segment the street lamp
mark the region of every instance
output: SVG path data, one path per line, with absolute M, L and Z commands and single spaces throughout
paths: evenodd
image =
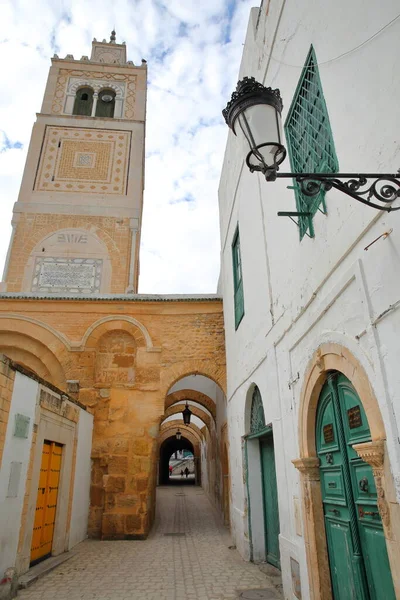
M 192 412 L 189 408 L 188 403 L 186 400 L 186 405 L 184 410 L 182 411 L 183 419 L 185 425 L 189 425 L 192 413 Z
M 178 427 L 178 430 L 176 432 L 176 438 L 179 442 L 181 439 L 182 434 L 181 432 Z
M 368 206 L 387 212 L 400 210 L 400 206 L 395 208 L 387 205 L 400 197 L 400 170 L 397 174 L 333 173 L 279 173 L 279 166 L 285 158 L 287 153 L 282 141 L 281 113 L 283 105 L 279 89 L 266 88 L 252 77 L 244 77 L 238 84 L 230 100 L 222 113 L 227 124 L 237 136 L 238 129 L 243 133 L 250 150 L 247 155 L 246 162 L 251 172 L 258 171 L 262 172 L 267 181 L 274 181 L 278 178 L 294 178 L 299 185 L 301 193 L 309 197 L 315 197 L 322 191 L 327 191 L 334 188 Z M 278 212 L 278 216 L 311 216 L 309 212 Z M 371 201 L 372 197 L 383 205 Z

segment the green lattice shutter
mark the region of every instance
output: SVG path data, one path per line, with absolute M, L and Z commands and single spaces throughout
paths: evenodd
M 338 162 L 335 150 L 329 118 L 320 80 L 316 57 L 313 47 L 311 47 L 293 99 L 285 125 L 285 130 L 292 170 L 297 173 L 316 172 L 338 172 Z M 324 197 L 325 192 L 321 191 L 316 197 L 310 198 L 301 193 L 298 185 L 294 182 L 296 202 L 298 212 L 312 212 L 311 216 L 299 217 L 300 239 L 308 232 L 311 238 L 314 234 L 312 218 L 318 210 L 326 212 Z
M 234 288 L 235 326 L 237 328 L 244 315 L 244 303 L 243 284 L 242 271 L 239 230 L 237 228 L 236 230 L 232 245 L 233 274 Z
M 266 428 L 265 421 L 264 410 L 261 395 L 258 387 L 255 385 L 252 396 L 252 400 L 250 418 L 250 433 L 253 434 L 258 433 Z

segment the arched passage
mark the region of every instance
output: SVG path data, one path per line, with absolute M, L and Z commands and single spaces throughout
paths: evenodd
M 222 366 L 206 361 L 188 361 L 174 365 L 161 374 L 161 385 L 164 392 L 164 402 L 165 410 L 160 428 L 159 449 L 163 448 L 161 439 L 168 429 L 173 437 L 178 427 L 186 438 L 190 441 L 195 437 L 194 451 L 196 474 L 196 482 L 201 484 L 203 489 L 220 514 L 222 523 L 229 524 L 230 498 L 229 481 L 229 447 L 227 443 L 226 401 L 225 392 L 225 371 Z M 182 413 L 187 402 L 191 413 L 190 425 L 184 426 Z M 166 481 L 167 474 L 164 459 L 160 454 L 160 481 Z
M 167 485 L 170 483 L 169 470 L 169 462 L 171 457 L 176 451 L 187 450 L 192 453 L 196 463 L 196 457 L 194 445 L 189 440 L 184 434 L 179 441 L 174 434 L 164 440 L 160 446 L 159 453 L 159 473 L 158 480 L 160 485 Z M 194 480 L 190 480 L 191 483 L 201 483 Z

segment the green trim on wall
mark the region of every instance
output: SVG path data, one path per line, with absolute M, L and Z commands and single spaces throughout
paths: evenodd
M 232 252 L 233 281 L 234 285 L 234 300 L 235 322 L 235 330 L 237 329 L 244 315 L 244 304 L 243 281 L 242 266 L 239 231 L 239 226 L 237 226 L 234 235 L 231 248 Z
M 244 436 L 244 439 L 249 440 L 260 438 L 271 434 L 273 430 L 272 425 L 267 425 L 266 427 L 259 431 L 255 433 Z

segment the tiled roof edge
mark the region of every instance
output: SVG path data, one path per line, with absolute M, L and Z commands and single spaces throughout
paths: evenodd
M 178 294 L 168 294 L 164 295 L 152 294 L 112 294 L 86 295 L 53 295 L 11 292 L 0 293 L 0 299 L 43 300 L 91 301 L 148 302 L 192 302 L 201 301 L 203 302 L 222 301 L 222 296 L 217 294 L 196 294 L 192 295 Z

